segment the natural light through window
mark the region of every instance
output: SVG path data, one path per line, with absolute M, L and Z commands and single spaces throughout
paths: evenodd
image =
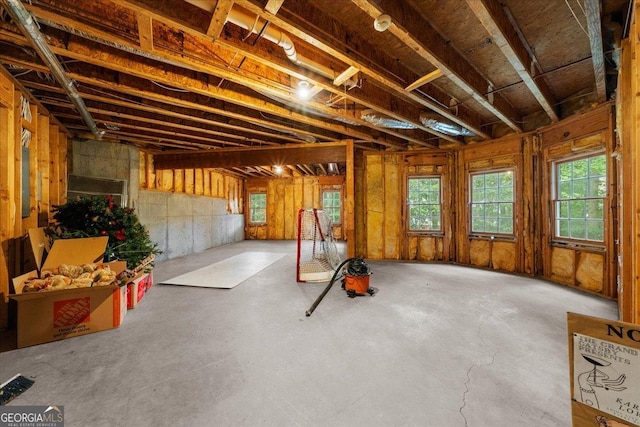
M 604 242 L 604 199 L 606 195 L 606 160 L 604 155 L 590 157 L 556 164 L 555 175 L 556 194 L 555 207 L 555 238 L 561 238 Z
M 341 195 L 340 191 L 324 191 L 322 195 L 323 199 L 323 210 L 328 214 L 332 224 L 341 224 Z
M 507 234 L 514 234 L 514 179 L 512 170 L 474 174 L 471 178 L 471 232 L 476 233 Z
M 410 231 L 440 231 L 442 227 L 441 224 L 441 181 L 439 177 L 410 177 L 408 180 L 408 218 Z
M 267 193 L 251 193 L 249 196 L 250 223 L 266 223 L 266 213 L 267 199 L 266 201 Z

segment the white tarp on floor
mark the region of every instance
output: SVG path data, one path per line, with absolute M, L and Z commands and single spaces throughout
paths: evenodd
M 165 284 L 229 289 L 234 287 L 256 274 L 287 255 L 286 253 L 261 252 L 248 251 L 234 256 L 199 269 L 161 282 Z

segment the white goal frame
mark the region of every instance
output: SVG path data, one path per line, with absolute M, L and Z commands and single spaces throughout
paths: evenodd
M 321 282 L 330 280 L 341 261 L 333 234 L 331 222 L 327 213 L 319 209 L 300 209 L 298 213 L 298 227 L 296 277 L 297 282 Z

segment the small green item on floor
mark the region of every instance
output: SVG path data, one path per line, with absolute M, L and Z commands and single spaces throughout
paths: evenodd
M 21 394 L 33 385 L 35 381 L 25 377 L 20 374 L 17 374 L 9 380 L 1 385 L 0 386 L 0 406 L 5 405 L 13 399 Z

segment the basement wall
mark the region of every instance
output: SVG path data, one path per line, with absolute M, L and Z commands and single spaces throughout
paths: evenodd
M 244 240 L 244 216 L 240 214 L 226 214 L 226 200 L 222 198 L 207 197 L 147 190 L 139 190 L 137 214 L 140 220 L 148 229 L 152 239 L 164 253 L 158 256 L 156 260 L 163 260 L 187 255 L 225 244 Z
M 127 145 L 83 140 L 74 141 L 69 169 L 71 174 L 90 177 L 121 180 L 127 181 L 128 206 L 134 208 L 140 222 L 146 226 L 153 242 L 164 252 L 155 259 L 159 261 L 187 255 L 214 247 L 243 240 L 244 234 L 244 218 L 242 214 L 233 214 L 227 213 L 229 203 L 226 198 L 187 194 L 168 191 L 140 189 L 141 163 L 142 156 L 137 148 Z

